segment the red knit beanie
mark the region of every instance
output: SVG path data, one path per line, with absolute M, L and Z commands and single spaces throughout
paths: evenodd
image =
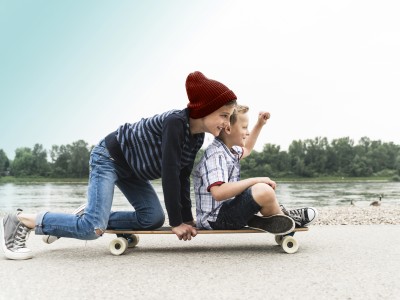
M 188 75 L 186 82 L 186 89 L 189 101 L 188 106 L 190 114 L 190 117 L 196 119 L 204 117 L 217 110 L 224 105 L 233 100 L 237 99 L 236 95 L 230 89 L 220 82 L 206 78 L 201 72 L 197 71 Z

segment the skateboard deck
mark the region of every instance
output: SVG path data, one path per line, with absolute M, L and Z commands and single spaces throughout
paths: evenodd
M 144 234 L 175 234 L 171 231 L 171 227 L 163 227 L 153 230 L 106 230 L 105 233 L 110 234 L 116 234 L 117 238 L 112 240 L 109 246 L 110 252 L 114 255 L 120 255 L 124 253 L 128 248 L 134 248 L 139 242 L 139 235 Z M 294 233 L 306 231 L 310 230 L 306 227 L 302 228 L 295 228 L 292 232 L 285 235 L 275 235 L 275 240 L 277 244 L 281 246 L 286 253 L 293 253 L 297 252 L 299 245 L 298 241 L 294 237 Z M 197 232 L 199 234 L 234 234 L 257 233 L 269 233 L 264 231 L 255 229 L 247 228 L 236 230 L 206 230 L 198 229 Z

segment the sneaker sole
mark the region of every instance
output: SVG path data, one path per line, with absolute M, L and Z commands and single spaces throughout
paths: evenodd
M 42 237 L 42 241 L 47 244 L 50 244 L 58 240 L 58 239 L 62 237 L 59 237 L 50 235 L 46 235 Z M 83 204 L 73 211 L 72 214 L 79 215 L 80 212 L 83 212 L 86 207 L 86 204 Z
M 4 225 L 4 219 L 2 218 L 0 222 L 1 222 L 0 227 L 0 236 L 2 249 L 6 258 L 8 259 L 15 260 L 23 260 L 30 259 L 34 256 L 33 255 L 30 249 L 25 248 L 23 249 L 26 249 L 26 252 L 17 252 L 11 251 L 7 248 L 5 244 Z
M 252 219 L 248 221 L 248 226 L 251 228 L 271 233 L 277 235 L 282 235 L 287 234 L 293 231 L 295 227 L 294 221 L 289 217 L 285 215 L 275 215 L 267 217 L 262 217 L 255 215 Z

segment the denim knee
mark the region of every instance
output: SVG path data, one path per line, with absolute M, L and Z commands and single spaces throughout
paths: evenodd
M 146 216 L 146 217 L 140 220 L 138 219 L 139 223 L 141 223 L 142 228 L 147 229 L 155 229 L 163 226 L 163 225 L 165 221 L 165 216 L 163 212 L 158 212 L 160 213 L 154 213 L 150 216 Z
M 156 225 L 156 228 L 163 226 L 165 221 L 165 217 L 164 213 L 160 215 L 157 221 L 154 225 L 155 227 Z
M 163 226 L 165 221 L 165 217 L 164 213 L 160 213 L 162 214 L 158 214 L 155 216 L 154 217 L 152 221 L 153 224 L 151 225 L 151 229 L 155 229 Z

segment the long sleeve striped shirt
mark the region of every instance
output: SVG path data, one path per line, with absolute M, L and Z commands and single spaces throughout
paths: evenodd
M 189 113 L 187 108 L 182 110 L 173 110 L 148 118 L 144 118 L 135 123 L 128 123 L 120 126 L 117 132 L 117 138 L 126 161 L 132 170 L 134 177 L 144 180 L 149 180 L 162 178 L 162 184 L 165 204 L 171 226 L 177 226 L 193 219 L 191 210 L 190 187 L 190 176 L 196 155 L 203 143 L 204 139 L 204 133 L 191 135 L 189 123 Z

